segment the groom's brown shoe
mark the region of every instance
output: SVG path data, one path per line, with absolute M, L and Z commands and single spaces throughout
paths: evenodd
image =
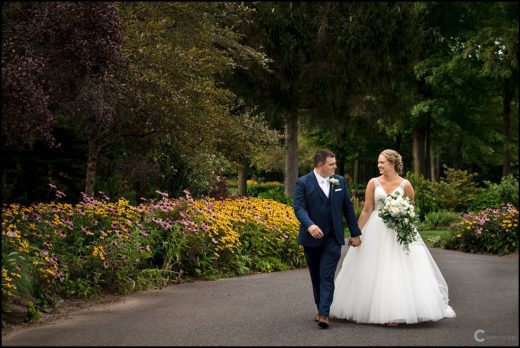
M 325 329 L 329 328 L 329 318 L 325 316 L 320 316 L 319 323 L 318 321 L 318 325 L 321 329 Z
M 315 323 L 316 322 L 319 322 L 320 317 L 319 312 L 314 318 Z

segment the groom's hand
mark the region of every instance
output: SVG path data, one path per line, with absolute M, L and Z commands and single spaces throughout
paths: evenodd
M 318 239 L 322 238 L 324 234 L 323 233 L 322 231 L 317 225 L 313 224 L 308 229 L 309 235 L 310 233 L 312 237 L 316 239 Z
M 356 247 L 360 245 L 361 245 L 361 240 L 359 236 L 355 237 L 350 237 L 349 240 L 349 245 L 354 246 L 352 247 Z

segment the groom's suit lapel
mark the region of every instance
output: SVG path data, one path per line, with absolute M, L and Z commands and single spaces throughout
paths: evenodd
M 321 188 L 315 175 L 314 172 L 312 172 L 310 173 L 311 177 L 311 182 L 314 186 L 315 188 L 318 192 L 322 200 L 326 200 L 328 199 L 325 194 Z M 329 196 L 330 198 L 330 195 Z
M 329 198 L 331 205 L 331 209 L 333 206 L 334 199 L 335 193 L 335 189 L 340 187 L 338 184 L 337 186 L 330 184 L 329 194 Z M 330 177 L 333 178 L 335 178 L 334 175 Z

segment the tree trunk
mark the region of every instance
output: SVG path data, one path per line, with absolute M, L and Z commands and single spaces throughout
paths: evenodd
M 1 181 L 0 198 L 1 200 L 4 204 L 8 202 L 11 197 L 7 197 L 6 195 L 7 193 L 7 189 L 6 191 L 7 186 L 6 165 L 7 161 L 5 161 L 6 157 L 2 156 L 4 160 L 2 162 L 2 170 Z
M 354 162 L 354 167 L 353 180 L 353 184 L 358 184 L 359 180 L 359 158 L 356 158 Z
M 435 181 L 439 181 L 440 179 L 440 160 L 441 156 L 440 151 L 437 151 L 435 159 L 435 171 L 436 175 L 435 177 Z
M 413 131 L 413 173 L 417 175 L 424 175 L 425 172 L 424 157 L 425 132 L 423 128 L 414 128 Z
M 431 140 L 430 142 L 431 130 L 431 117 L 427 116 L 426 122 L 426 126 L 424 130 L 424 145 L 423 149 L 424 157 L 424 161 L 423 173 L 425 173 L 426 174 L 424 175 L 430 179 L 434 178 L 431 175 L 431 168 L 429 168 L 431 164 L 430 151 L 430 146 Z
M 243 159 L 239 162 L 238 167 L 238 192 L 237 192 L 239 196 L 247 196 L 247 177 L 248 161 Z
M 342 176 L 345 176 L 346 171 L 345 170 L 345 164 L 344 164 L 342 156 L 338 156 L 338 154 L 336 154 L 336 162 L 337 168 L 335 174 Z
M 511 78 L 504 81 L 504 84 L 502 100 L 503 108 L 502 113 L 503 131 L 504 139 L 502 161 L 502 175 L 504 176 L 508 175 L 511 171 L 511 142 L 512 138 L 511 133 L 511 104 L 515 88 L 515 86 Z
M 297 140 L 298 124 L 298 115 L 296 109 L 287 115 L 285 127 L 285 151 L 286 155 L 285 168 L 285 178 L 284 182 L 285 186 L 285 196 L 293 196 L 298 175 L 298 163 L 297 152 L 298 144 Z
M 436 154 L 430 142 L 430 178 L 432 181 L 436 181 L 437 177 L 436 168 L 437 168 L 436 163 Z
M 402 134 L 400 133 L 398 133 L 395 138 L 395 147 L 394 147 L 397 152 L 402 153 L 401 149 L 402 143 Z
M 369 160 L 364 160 L 364 165 L 362 177 L 362 183 L 367 183 L 369 179 L 375 176 L 379 176 L 379 172 L 377 169 L 377 163 L 373 163 L 373 162 Z
M 96 172 L 97 166 L 97 162 L 99 151 L 99 147 L 97 143 L 96 139 L 89 139 L 88 144 L 88 150 L 87 167 L 85 187 L 85 193 L 90 196 L 94 196 L 94 189 Z
M 460 139 L 457 139 L 452 146 L 453 165 L 451 166 L 455 169 L 460 169 L 462 166 L 462 153 L 461 149 L 462 147 L 462 143 Z

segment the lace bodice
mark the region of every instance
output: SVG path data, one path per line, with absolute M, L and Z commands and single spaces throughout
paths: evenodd
M 374 203 L 375 207 L 374 208 L 375 210 L 379 210 L 383 203 L 385 198 L 386 198 L 387 194 L 377 178 L 373 178 L 372 180 L 373 180 L 375 184 L 374 195 Z M 407 179 L 403 179 L 398 187 L 393 191 L 388 193 L 388 194 L 392 194 L 398 191 L 400 191 L 404 196 L 404 185 Z

